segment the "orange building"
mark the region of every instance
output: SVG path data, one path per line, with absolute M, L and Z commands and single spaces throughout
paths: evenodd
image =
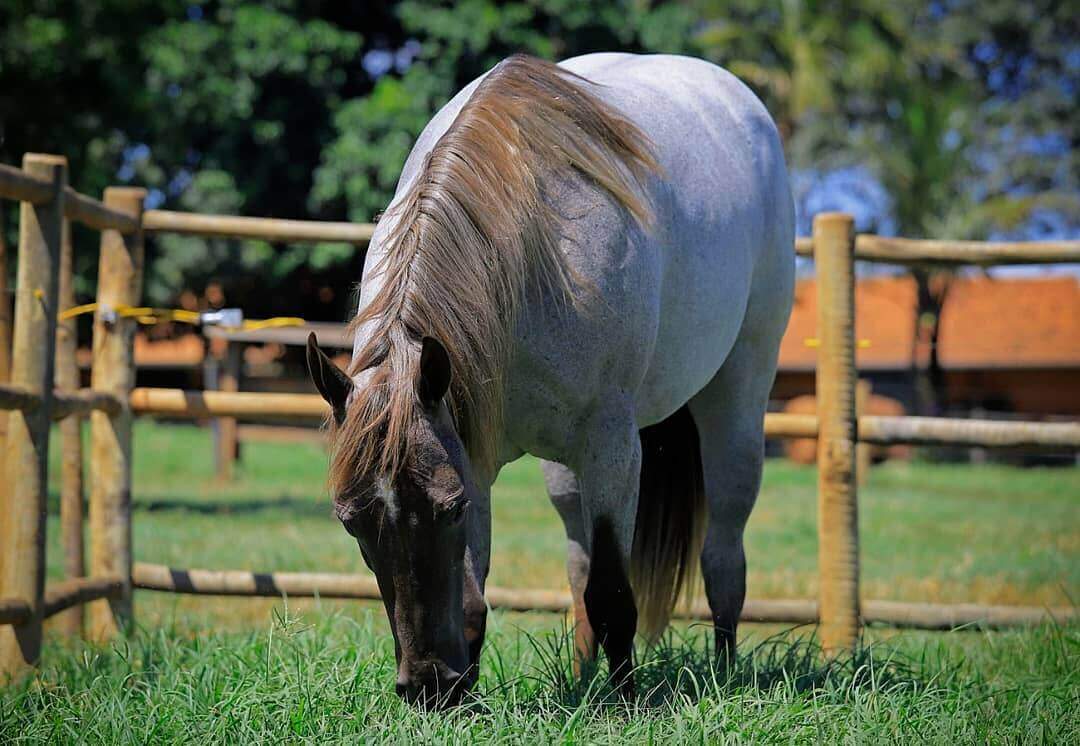
M 1050 415 L 1080 416 L 1080 284 L 1075 276 L 1057 275 L 1026 278 L 961 277 L 952 281 L 944 304 L 939 339 L 939 358 L 945 375 L 944 405 L 949 412 L 1020 413 L 1033 416 Z M 926 350 L 916 350 L 914 311 L 917 291 L 910 277 L 875 277 L 859 280 L 856 291 L 856 335 L 860 343 L 856 355 L 862 377 L 871 379 L 875 392 L 896 399 L 912 412 L 914 399 L 910 372 L 915 355 L 925 358 Z M 781 346 L 779 370 L 773 396 L 779 402 L 813 392 L 816 349 L 807 341 L 816 338 L 816 281 L 811 278 L 797 282 L 792 318 Z

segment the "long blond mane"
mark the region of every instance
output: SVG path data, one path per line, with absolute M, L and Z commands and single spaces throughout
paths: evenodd
M 350 375 L 368 371 L 341 424 L 332 427 L 331 487 L 340 495 L 365 474 L 396 474 L 406 462 L 421 405 L 417 397 L 420 338 L 432 336 L 447 349 L 454 375 L 447 402 L 473 465 L 491 470 L 496 459 L 496 441 L 502 422 L 503 374 L 519 309 L 530 290 L 572 300 L 579 289 L 576 276 L 560 250 L 561 220 L 545 196 L 545 178 L 577 174 L 604 189 L 637 220 L 648 224 L 650 212 L 641 190 L 642 180 L 657 167 L 647 139 L 637 127 L 594 95 L 591 83 L 551 63 L 517 55 L 501 63 L 481 83 L 425 159 L 420 173 L 389 215 L 394 224 L 380 247 L 386 253 L 372 272 L 382 274 L 378 295 L 353 319 L 354 330 L 364 326 L 369 342 L 354 358 Z

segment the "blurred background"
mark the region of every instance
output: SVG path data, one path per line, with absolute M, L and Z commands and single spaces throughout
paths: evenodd
M 827 209 L 853 212 L 860 231 L 909 237 L 1048 239 L 1080 237 L 1080 18 L 1075 3 L 945 0 L 939 2 L 710 0 L 577 0 L 353 1 L 8 0 L 0 6 L 0 161 L 17 165 L 24 151 L 62 152 L 70 158 L 72 186 L 92 196 L 113 183 L 149 186 L 149 207 L 269 217 L 369 221 L 387 204 L 410 146 L 431 115 L 463 85 L 511 53 L 523 51 L 553 60 L 603 50 L 690 54 L 714 61 L 738 75 L 762 98 L 780 127 L 793 176 L 800 234 L 808 233 L 812 214 Z M 860 365 L 888 406 L 910 412 L 1080 413 L 1080 295 L 1068 269 L 961 274 L 865 266 L 859 292 Z M 363 250 L 345 244 L 291 245 L 164 235 L 150 240 L 145 292 L 148 303 L 189 308 L 239 306 L 249 318 L 283 315 L 328 321 L 347 320 L 363 260 Z M 205 342 L 188 330 L 160 324 L 140 336 L 140 384 L 184 385 L 202 376 Z M 807 265 L 781 361 L 776 407 L 813 393 L 813 282 Z M 298 351 L 271 344 L 244 349 L 247 387 L 305 383 Z M 76 271 L 78 300 L 92 300 L 96 279 L 96 235 L 76 233 Z M 0 213 L 13 246 L 14 206 Z

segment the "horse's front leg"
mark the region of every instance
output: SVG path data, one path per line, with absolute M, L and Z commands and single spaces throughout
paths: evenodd
M 632 697 L 634 692 L 632 653 L 637 621 L 637 611 L 629 579 L 629 570 L 634 534 L 640 474 L 641 446 L 630 403 L 616 399 L 590 419 L 582 433 L 583 441 L 575 471 L 579 476 L 581 491 L 581 505 L 589 558 L 588 580 L 583 594 L 587 616 L 596 637 L 608 658 L 612 683 L 622 698 Z
M 593 661 L 596 655 L 596 639 L 585 609 L 584 593 L 588 578 L 590 561 L 586 550 L 587 542 L 581 500 L 581 492 L 578 480 L 570 469 L 561 464 L 544 460 L 541 465 L 549 498 L 558 512 L 563 523 L 567 538 L 567 573 L 572 595 L 574 622 L 574 674 L 580 676 L 583 666 Z
M 490 485 L 493 480 L 485 476 L 473 482 L 475 486 L 469 506 L 467 521 L 467 544 L 465 566 L 467 575 L 464 590 L 464 630 L 469 652 L 470 674 L 474 679 L 478 674 L 480 657 L 486 630 L 487 605 L 484 596 L 486 582 L 490 567 L 491 532 Z

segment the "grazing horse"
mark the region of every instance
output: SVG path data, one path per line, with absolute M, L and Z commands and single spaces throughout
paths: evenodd
M 579 653 L 593 656 L 597 640 L 608 657 L 613 684 L 625 696 L 633 694 L 632 649 L 635 632 L 657 635 L 700 560 L 720 658 L 730 655 L 745 594 L 744 526 L 758 493 L 763 457 L 763 417 L 792 300 L 794 217 L 786 168 L 776 127 L 759 100 L 731 74 L 706 62 L 685 57 L 595 53 L 554 64 L 523 56 L 509 58 L 460 92 L 424 129 L 406 163 L 394 198 L 374 232 L 362 277 L 352 365 L 342 372 L 309 339 L 308 362 L 314 384 L 331 406 L 330 488 L 336 512 L 376 576 L 395 641 L 398 694 L 421 706 L 453 703 L 474 683 L 485 630 L 484 588 L 490 560 L 490 488 L 501 466 L 527 452 L 543 459 L 547 487 L 566 528 Z

